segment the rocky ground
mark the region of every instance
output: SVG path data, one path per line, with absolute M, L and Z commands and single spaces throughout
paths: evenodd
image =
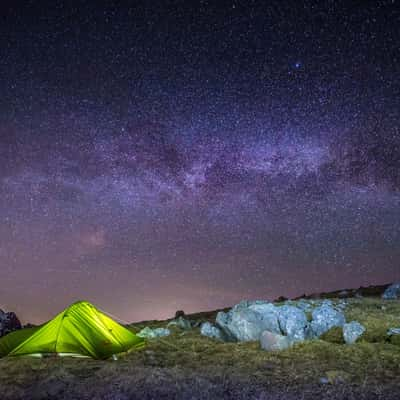
M 114 360 L 100 361 L 96 360 L 52 357 L 39 359 L 27 358 L 5 358 L 0 360 L 0 400 L 24 399 L 205 399 L 400 399 L 400 335 L 388 335 L 389 330 L 400 326 L 400 300 L 385 300 L 380 296 L 344 298 L 343 292 L 339 298 L 332 298 L 333 307 L 345 303 L 342 307 L 346 321 L 357 321 L 366 329 L 353 345 L 344 343 L 343 330 L 334 326 L 318 338 L 296 341 L 282 351 L 267 351 L 262 349 L 259 341 L 227 342 L 200 335 L 200 325 L 205 322 L 215 323 L 217 312 L 202 313 L 184 316 L 184 320 L 191 322 L 190 326 L 171 324 L 167 327 L 169 321 L 150 321 L 133 324 L 129 327 L 136 333 L 147 327 L 153 330 L 157 328 L 170 329 L 171 335 L 148 339 L 145 347 Z M 289 304 L 282 300 L 277 306 Z M 306 314 L 311 319 L 312 310 Z

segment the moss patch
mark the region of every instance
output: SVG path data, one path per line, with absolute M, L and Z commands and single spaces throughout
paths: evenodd
M 394 335 L 390 336 L 389 342 L 394 345 L 400 346 L 400 335 Z
M 333 327 L 322 335 L 321 335 L 320 339 L 331 343 L 343 344 L 345 343 L 343 335 L 343 331 L 341 327 Z

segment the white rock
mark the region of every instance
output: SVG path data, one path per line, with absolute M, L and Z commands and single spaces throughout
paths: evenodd
M 226 334 L 231 339 L 239 341 L 254 341 L 259 340 L 261 334 L 265 329 L 277 333 L 281 333 L 279 326 L 277 309 L 273 304 L 263 301 L 247 302 L 241 302 L 235 306 L 227 313 L 221 312 L 217 314 L 216 323 Z
M 345 323 L 343 326 L 343 335 L 344 339 L 347 344 L 351 344 L 355 343 L 360 336 L 365 332 L 365 327 L 358 322 L 357 321 L 353 321 L 349 323 Z
M 305 312 L 298 308 L 290 305 L 286 305 L 284 306 L 278 307 L 278 317 L 279 325 L 283 333 L 287 336 L 293 341 L 304 341 L 306 338 L 306 331 L 308 324 L 307 318 Z
M 400 328 L 390 328 L 387 333 L 390 336 L 396 335 L 400 335 Z
M 314 333 L 317 337 L 321 336 L 322 334 L 326 332 L 330 329 L 337 326 L 341 327 L 346 323 L 345 318 L 343 313 L 337 310 L 336 310 L 327 303 L 323 303 L 322 305 L 314 309 L 312 313 L 312 319 L 311 326 Z
M 274 351 L 283 350 L 291 346 L 293 344 L 287 336 L 280 335 L 269 331 L 264 331 L 261 335 L 260 340 L 260 344 L 262 349 L 269 351 Z

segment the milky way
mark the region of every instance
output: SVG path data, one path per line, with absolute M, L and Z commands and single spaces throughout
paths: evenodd
M 15 310 L 25 321 L 42 322 L 76 299 L 86 299 L 128 321 L 171 317 L 177 309 L 196 311 L 231 305 L 243 298 L 269 298 L 400 280 L 400 58 L 399 3 L 394 0 L 364 4 L 348 1 L 309 2 L 201 1 L 194 5 L 182 1 L 138 2 L 130 6 L 111 1 L 90 6 L 87 2 L 44 2 L 41 8 L 32 3 L 1 5 L 0 38 L 0 308 Z

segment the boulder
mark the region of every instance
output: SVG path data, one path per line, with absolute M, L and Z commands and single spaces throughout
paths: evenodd
M 273 304 L 262 301 L 256 301 L 252 302 L 244 301 L 246 302 L 241 302 L 235 306 L 227 313 L 219 312 L 216 319 L 217 326 L 221 328 L 226 335 L 228 339 L 232 339 L 238 341 L 254 341 L 259 340 L 261 334 L 265 329 L 277 333 L 281 333 L 279 326 L 277 309 Z
M 347 344 L 351 344 L 355 343 L 360 336 L 365 332 L 365 327 L 357 321 L 353 321 L 349 323 L 345 323 L 343 326 L 343 335 L 344 339 Z
M 243 309 L 233 313 L 230 324 L 229 323 L 229 328 L 234 337 L 239 341 L 254 341 L 259 340 L 260 336 L 263 331 L 267 329 L 268 325 L 267 321 L 264 322 L 262 315 L 250 309 Z
M 311 327 L 314 334 L 318 337 L 332 328 L 336 326 L 342 327 L 346 323 L 344 314 L 340 311 L 336 310 L 331 306 L 327 303 L 325 301 L 322 305 L 314 309 L 312 313 L 312 318 Z
M 249 309 L 256 312 L 260 317 L 262 321 L 262 326 L 267 330 L 278 334 L 282 334 L 278 319 L 279 311 L 280 307 L 276 307 L 274 304 L 265 302 L 263 303 L 257 303 L 250 306 L 249 305 Z
M 288 336 L 292 342 L 303 341 L 307 338 L 307 332 L 308 323 L 306 315 L 304 311 L 296 307 L 288 305 L 283 305 L 285 306 L 278 307 L 278 320 L 281 331 L 287 336 Z
M 400 299 L 400 281 L 399 283 L 395 283 L 389 286 L 384 292 L 382 296 L 383 299 L 387 300 L 391 300 Z
M 268 351 L 272 351 L 283 350 L 289 348 L 292 344 L 292 343 L 288 337 L 273 332 L 267 331 L 263 331 L 260 337 L 260 342 L 261 348 Z
M 223 334 L 220 329 L 215 326 L 209 322 L 205 322 L 201 325 L 200 329 L 200 333 L 205 336 L 221 340 L 223 340 Z
M 158 328 L 152 329 L 148 327 L 144 327 L 138 334 L 137 332 L 137 336 L 144 338 L 152 339 L 155 338 L 167 336 L 171 333 L 169 329 L 165 328 Z

